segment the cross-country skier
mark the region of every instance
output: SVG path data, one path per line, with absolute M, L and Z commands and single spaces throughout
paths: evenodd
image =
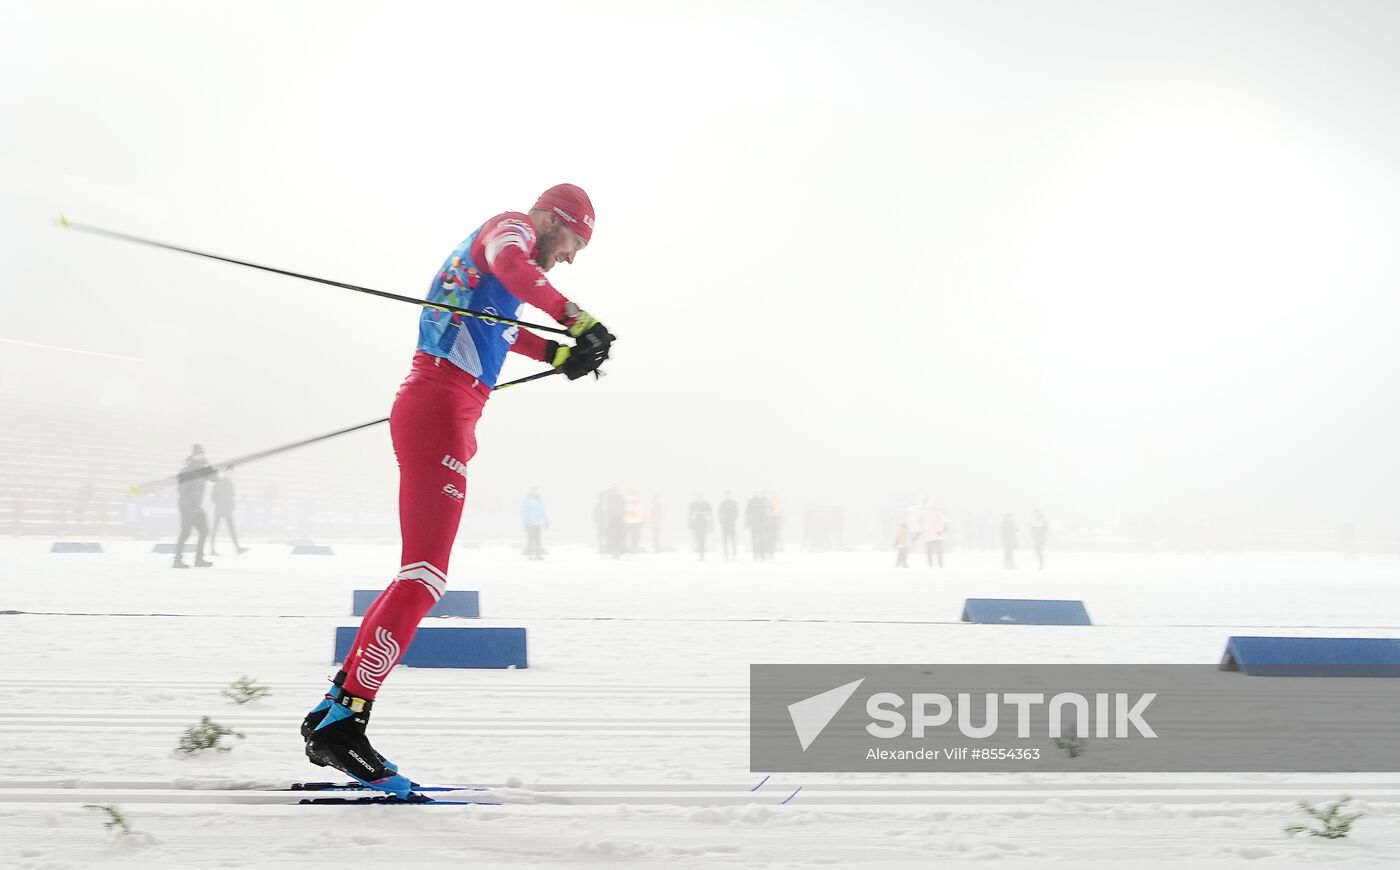
M 559 263 L 571 263 L 592 237 L 595 212 L 584 190 L 564 183 L 544 192 L 528 213 L 506 212 L 486 221 L 451 253 L 434 280 L 427 299 L 515 319 L 523 302 L 544 311 L 568 329 L 576 344 L 567 347 L 517 327 L 425 308 L 421 316 L 418 343 L 409 375 L 397 393 L 389 418 L 392 441 L 400 468 L 401 569 L 368 610 L 343 665 L 326 697 L 306 717 L 301 728 L 309 760 L 319 765 L 329 765 L 374 788 L 407 798 L 412 782 L 373 749 L 364 733 L 370 712 L 383 681 L 411 643 L 419 623 L 446 589 L 449 557 L 462 512 L 466 486 L 466 466 L 476 451 L 475 427 L 509 350 L 557 367 L 572 380 L 598 370 L 609 354 L 613 337 L 597 319 L 558 292 L 544 274 Z

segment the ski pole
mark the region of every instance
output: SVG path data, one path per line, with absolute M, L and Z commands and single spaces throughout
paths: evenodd
M 537 324 L 443 303 L 439 303 L 291 271 L 139 237 L 76 222 L 61 217 L 56 220 L 58 227 L 74 229 L 93 234 L 188 254 L 345 289 L 474 318 L 488 322 L 498 323 L 561 335 L 569 335 L 568 330 L 554 326 Z
M 241 465 L 315 443 L 386 422 L 390 418 L 387 417 L 258 452 L 192 472 L 184 472 L 155 480 L 139 485 L 131 485 L 128 489 L 131 495 L 136 496 L 186 480 L 209 475 Z
M 528 376 L 497 385 L 492 390 L 497 391 L 513 386 L 536 380 L 553 375 L 562 373 L 561 369 L 551 369 Z
M 562 369 L 551 369 L 495 386 L 493 391 L 539 379 L 553 375 L 563 373 Z M 600 368 L 592 372 L 594 376 L 595 380 L 599 379 L 605 374 Z

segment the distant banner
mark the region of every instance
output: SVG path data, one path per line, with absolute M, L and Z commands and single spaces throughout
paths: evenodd
M 750 667 L 750 764 L 754 772 L 1114 771 L 1123 772 L 1400 772 L 1400 683 L 1387 678 L 1253 677 L 1207 665 L 755 664 Z

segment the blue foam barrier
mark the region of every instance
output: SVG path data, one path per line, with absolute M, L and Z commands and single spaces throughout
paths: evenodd
M 459 617 L 480 618 L 478 591 L 460 590 L 450 590 L 443 593 L 443 596 L 425 616 L 432 617 Z M 363 616 L 376 598 L 381 594 L 381 590 L 355 590 L 353 594 L 353 616 Z
M 1238 671 L 1253 676 L 1400 677 L 1400 638 L 1275 637 L 1268 636 L 1230 636 L 1219 669 L 1229 671 Z
M 522 628 L 445 627 L 441 628 L 420 628 L 399 663 L 409 667 L 489 669 L 527 668 L 526 630 Z M 337 627 L 335 638 L 335 663 L 344 662 L 358 629 L 354 627 Z
M 294 544 L 292 551 L 292 555 L 333 555 L 333 551 L 331 547 L 326 545 L 302 544 Z
M 51 553 L 104 553 L 102 545 L 97 542 L 80 542 L 62 541 L 60 542 L 54 542 L 51 547 Z
M 998 599 L 981 599 L 971 598 L 965 600 L 961 621 L 984 624 L 1082 625 L 1090 625 L 1091 621 L 1082 600 Z

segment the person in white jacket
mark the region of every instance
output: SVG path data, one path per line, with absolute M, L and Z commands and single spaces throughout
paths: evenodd
M 938 567 L 943 568 L 943 543 L 947 535 L 948 522 L 947 515 L 938 507 L 930 503 L 929 499 L 925 498 L 918 512 L 918 522 L 917 529 L 919 540 L 924 544 L 927 566 L 932 567 L 936 556 Z

